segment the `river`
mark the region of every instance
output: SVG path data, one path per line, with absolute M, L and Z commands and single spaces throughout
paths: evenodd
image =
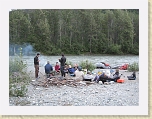
M 64 56 L 67 58 L 67 62 L 71 62 L 73 64 L 77 63 L 78 65 L 81 61 L 85 61 L 87 60 L 92 63 L 95 64 L 101 62 L 105 62 L 111 65 L 112 66 L 122 65 L 126 63 L 127 63 L 131 64 L 135 62 L 138 63 L 139 61 L 139 56 L 135 55 L 131 55 L 127 56 L 126 55 L 122 56 L 104 56 L 100 55 L 102 56 Z M 50 61 L 50 63 L 53 67 L 57 61 L 58 63 L 58 59 L 62 57 L 60 56 L 46 56 L 40 55 L 39 60 L 40 58 L 40 67 L 43 67 L 45 65 L 47 61 Z M 33 68 L 33 63 L 34 59 L 32 59 L 36 56 L 23 56 L 23 60 L 27 63 L 27 66 L 32 66 Z

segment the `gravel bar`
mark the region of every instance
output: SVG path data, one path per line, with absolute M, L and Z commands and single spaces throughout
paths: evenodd
M 127 77 L 128 76 L 132 74 L 132 72 L 124 71 L 120 71 L 123 75 L 120 77 L 126 81 L 123 83 L 118 83 L 114 82 L 113 84 L 100 84 L 96 83 L 85 86 L 72 87 L 64 85 L 60 86 L 61 87 L 53 86 L 46 87 L 38 86 L 34 86 L 31 84 L 28 85 L 28 91 L 25 97 L 9 97 L 9 105 L 12 106 L 139 106 L 139 72 L 136 72 L 137 77 L 136 80 L 128 80 Z

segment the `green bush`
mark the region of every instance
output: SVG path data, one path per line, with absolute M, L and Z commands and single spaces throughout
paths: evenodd
M 82 69 L 86 69 L 90 71 L 93 71 L 95 69 L 95 65 L 93 65 L 90 61 L 89 63 L 87 59 L 86 61 L 81 61 L 79 64 L 80 67 L 81 65 Z
M 12 72 L 20 72 L 24 69 L 25 69 L 27 65 L 24 63 L 23 62 L 23 61 L 20 57 L 16 56 L 15 57 L 13 60 L 10 56 L 9 61 L 9 70 L 10 74 Z
M 128 71 L 139 71 L 139 64 L 135 62 L 133 64 L 129 64 L 128 69 Z
M 72 62 L 67 60 L 66 63 L 67 65 L 71 65 L 72 67 Z
M 10 57 L 9 60 L 9 96 L 25 96 L 25 95 L 27 91 L 27 87 L 25 86 L 29 83 L 30 79 L 29 74 L 26 72 L 27 64 L 23 62 L 22 57 L 22 53 L 20 53 L 20 56 L 17 56 L 17 54 L 14 58 Z

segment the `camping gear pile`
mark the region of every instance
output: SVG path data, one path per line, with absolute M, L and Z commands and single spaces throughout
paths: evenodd
M 129 65 L 128 64 L 124 64 L 120 66 L 111 66 L 107 63 L 103 62 L 98 62 L 100 63 L 96 63 L 95 65 L 97 69 L 114 69 L 127 70 Z

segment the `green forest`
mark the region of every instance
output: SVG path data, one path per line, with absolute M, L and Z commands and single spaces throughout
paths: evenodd
M 18 45 L 22 45 L 31 44 L 34 50 L 39 52 L 44 55 L 60 55 L 61 53 L 78 55 L 83 54 L 104 54 L 121 55 L 128 54 L 139 55 L 139 9 L 20 9 L 16 10 L 9 11 L 9 40 L 10 46 L 14 47 Z M 10 55 L 14 54 L 12 48 L 10 48 Z

